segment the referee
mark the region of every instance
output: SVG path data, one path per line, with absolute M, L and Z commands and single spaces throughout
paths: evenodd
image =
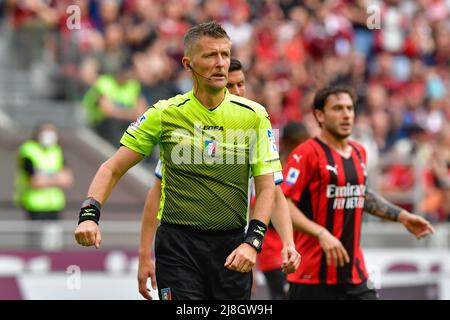
M 232 95 L 226 89 L 231 51 L 231 41 L 221 26 L 214 21 L 197 25 L 189 29 L 184 38 L 185 52 L 182 62 L 193 78 L 194 86 L 190 92 L 157 102 L 146 113 L 128 127 L 121 140 L 122 145 L 115 154 L 100 167 L 90 186 L 87 199 L 83 202 L 75 235 L 77 242 L 82 245 L 99 247 L 101 239 L 98 225 L 101 207 L 122 175 L 149 154 L 155 145 L 159 143 L 163 162 L 162 199 L 158 217 L 161 221 L 155 239 L 156 275 L 160 299 L 250 299 L 251 271 L 263 241 L 273 204 L 275 187 L 273 173 L 282 170 L 269 119 L 264 107 L 250 100 Z M 249 171 L 255 176 L 256 194 L 256 204 L 245 234 L 244 229 L 247 224 L 247 198 Z

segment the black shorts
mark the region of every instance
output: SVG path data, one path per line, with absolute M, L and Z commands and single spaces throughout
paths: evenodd
M 355 285 L 349 284 L 339 284 L 335 285 L 319 284 L 310 284 L 290 283 L 288 295 L 288 300 L 375 300 L 379 299 L 378 294 L 374 289 L 369 288 L 366 280 L 360 284 Z
M 58 211 L 45 211 L 41 212 L 33 211 L 29 211 L 27 212 L 29 220 L 59 220 L 60 218 L 60 212 Z
M 155 257 L 156 275 L 159 297 L 163 300 L 169 299 L 184 300 L 225 300 L 229 299 L 238 300 L 249 300 L 251 296 L 252 272 L 242 273 L 230 270 L 224 267 L 227 256 L 242 243 L 245 235 L 243 230 L 216 233 L 196 231 L 179 226 L 162 223 L 157 230 L 155 242 Z

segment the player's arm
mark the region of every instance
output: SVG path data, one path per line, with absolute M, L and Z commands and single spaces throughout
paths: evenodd
M 246 238 L 246 242 L 244 242 L 229 255 L 226 260 L 224 266 L 231 270 L 241 272 L 247 272 L 251 271 L 256 261 L 257 250 L 255 247 L 261 247 L 263 238 L 265 234 L 273 205 L 275 185 L 274 186 L 273 174 L 254 176 L 255 181 L 256 199 L 254 209 L 250 216 L 250 221 L 247 234 L 254 232 L 256 236 L 249 240 L 247 235 Z M 254 245 L 249 244 L 248 242 L 254 243 Z
M 255 183 L 256 199 L 254 209 L 251 213 L 250 217 L 250 221 L 256 219 L 262 222 L 267 225 L 269 224 L 272 209 L 273 207 L 275 195 L 275 186 L 273 176 L 273 174 L 267 174 L 254 177 Z
M 139 291 L 144 298 L 150 300 L 152 299 L 147 288 L 147 279 L 150 278 L 152 288 L 156 290 L 156 281 L 154 261 L 152 259 L 152 248 L 159 221 L 157 217 L 160 205 L 161 191 L 161 179 L 155 179 L 155 182 L 152 188 L 148 192 L 142 216 L 141 230 L 141 234 L 139 252 L 138 283 Z
M 81 209 L 80 214 L 79 224 L 75 232 L 76 241 L 80 244 L 86 246 L 90 246 L 95 244 L 98 249 L 100 242 L 100 234 L 98 226 L 98 222 L 100 215 L 100 207 L 107 199 L 120 178 L 133 166 L 142 160 L 145 155 L 149 155 L 155 145 L 159 143 L 161 128 L 161 109 L 157 103 L 146 111 L 146 113 L 128 127 L 120 141 L 123 146 L 119 148 L 115 155 L 101 165 L 94 178 L 88 190 L 88 198 Z
M 281 252 L 282 260 L 282 272 L 289 273 L 295 272 L 299 265 L 301 259 L 300 254 L 296 251 L 293 236 L 293 232 L 292 221 L 289 212 L 289 207 L 286 199 L 280 187 L 276 185 L 275 192 L 275 203 L 273 212 L 271 216 L 271 221 L 280 237 L 283 245 L 283 248 Z
M 328 265 L 342 266 L 349 261 L 349 257 L 341 242 L 336 238 L 324 227 L 308 218 L 297 206 L 305 189 L 308 187 L 319 166 L 317 157 L 314 151 L 307 146 L 303 145 L 295 149 L 289 157 L 284 173 L 285 181 L 281 186 L 284 193 L 287 199 L 289 210 L 294 228 L 299 231 L 317 238 L 319 243 L 326 254 Z
M 242 272 L 250 272 L 256 261 L 256 255 L 261 249 L 263 239 L 265 235 L 274 203 L 275 191 L 274 177 L 273 173 L 281 170 L 281 164 L 279 161 L 279 156 L 268 115 L 264 108 L 260 106 L 255 112 L 258 119 L 257 133 L 250 138 L 249 149 L 249 153 L 250 157 L 249 162 L 251 171 L 254 176 L 256 196 L 254 209 L 251 213 L 246 235 L 243 243 L 230 254 L 227 258 L 224 266 L 231 270 Z
M 142 160 L 144 156 L 122 145 L 113 156 L 101 165 L 94 178 L 88 190 L 88 197 L 92 197 L 102 204 L 105 203 L 113 189 L 122 176 L 132 167 Z
M 364 210 L 369 213 L 386 220 L 401 222 L 409 232 L 415 235 L 417 239 L 419 239 L 428 235 L 434 233 L 434 229 L 428 221 L 417 215 L 415 215 L 393 204 L 372 190 L 368 189 L 365 198 Z
M 349 263 L 350 259 L 346 250 L 340 241 L 340 240 L 333 236 L 327 229 L 311 220 L 304 215 L 294 203 L 291 199 L 288 199 L 288 203 L 293 223 L 295 229 L 301 232 L 317 238 L 320 244 L 326 255 L 328 265 L 340 266 L 343 267 L 345 263 Z
M 114 187 L 123 175 L 133 166 L 143 159 L 144 156 L 126 147 L 121 146 L 114 155 L 100 166 L 89 188 L 87 196 L 96 200 L 101 205 L 105 203 Z M 98 225 L 98 216 L 96 221 L 91 219 L 83 221 L 80 216 L 81 221 L 75 231 L 75 239 L 80 245 L 87 246 L 95 245 L 97 249 L 101 241 L 101 237 Z M 99 216 L 99 208 L 96 208 L 98 211 Z

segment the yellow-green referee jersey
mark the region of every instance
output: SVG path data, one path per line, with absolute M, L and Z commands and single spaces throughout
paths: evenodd
M 158 218 L 163 222 L 182 225 L 202 230 L 231 230 L 245 227 L 248 201 L 248 181 L 250 169 L 254 176 L 274 173 L 281 170 L 278 152 L 268 115 L 264 107 L 255 102 L 230 94 L 225 88 L 225 97 L 222 103 L 213 110 L 209 110 L 200 103 L 191 91 L 166 100 L 162 100 L 153 105 L 135 122 L 128 127 L 121 140 L 121 144 L 143 155 L 149 155 L 155 145 L 160 144 L 160 154 L 163 164 L 162 194 Z

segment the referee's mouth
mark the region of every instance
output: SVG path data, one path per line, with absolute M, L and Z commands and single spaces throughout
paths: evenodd
M 213 78 L 218 79 L 223 80 L 221 79 L 226 79 L 226 75 L 221 73 L 215 73 L 210 77 Z

